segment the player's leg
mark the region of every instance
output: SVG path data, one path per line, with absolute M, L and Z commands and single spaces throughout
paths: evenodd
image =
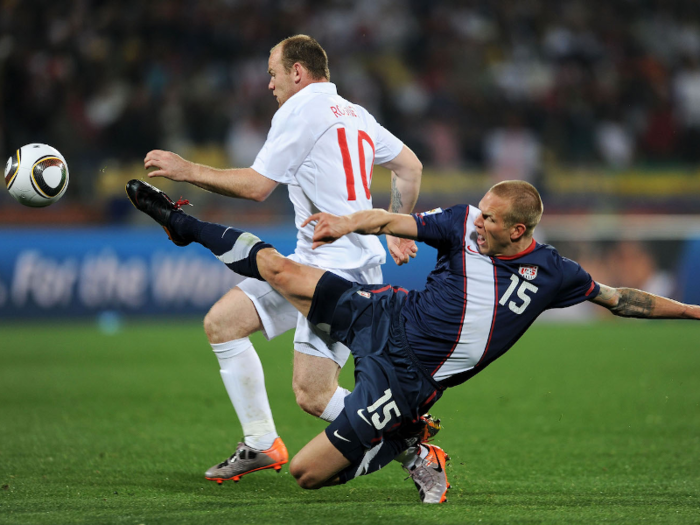
M 296 327 L 294 341 L 294 362 L 293 387 L 298 404 L 303 410 L 328 422 L 333 421 L 343 408 L 343 400 L 350 391 L 337 385 L 340 371 L 350 355 L 349 349 L 333 340 L 329 335 L 311 323 L 304 317 L 299 315 Z
M 289 460 L 286 448 L 276 431 L 265 386 L 262 364 L 248 336 L 255 331 L 260 331 L 269 340 L 295 327 L 299 313 L 266 283 L 253 279 L 246 279 L 222 298 L 210 311 L 205 318 L 205 330 L 220 363 L 222 379 L 243 428 L 244 440 L 230 458 L 210 468 L 205 475 L 208 479 L 219 481 L 230 479 L 236 481 L 247 473 L 268 468 L 278 470 Z
M 284 257 L 270 246 L 251 233 L 231 227 L 201 221 L 183 212 L 179 203 L 174 203 L 164 192 L 141 180 L 133 179 L 126 184 L 126 191 L 129 199 L 136 208 L 150 216 L 164 228 L 173 242 L 181 247 L 195 241 L 207 248 L 232 271 L 244 276 L 267 281 L 297 309 L 305 316 L 308 315 L 316 285 L 325 271 L 299 264 Z M 257 257 L 261 251 L 266 253 L 261 257 Z
M 262 323 L 253 302 L 240 287 L 235 286 L 210 308 L 204 319 L 204 328 L 210 344 L 220 344 L 224 342 L 247 337 L 262 329 Z
M 305 489 L 316 489 L 326 486 L 341 484 L 361 476 L 376 472 L 391 462 L 405 445 L 405 441 L 401 439 L 384 439 L 367 450 L 357 450 L 352 461 L 347 458 L 330 440 L 326 431 L 319 434 L 304 447 L 292 460 L 290 464 L 290 472 L 295 478 L 299 486 Z M 341 432 L 335 429 L 334 434 L 341 439 L 345 439 Z M 343 432 L 353 440 L 354 433 L 350 430 Z
M 360 440 L 350 427 L 332 429 L 335 425 L 331 425 L 307 444 L 290 462 L 290 472 L 295 478 L 299 486 L 305 489 L 316 489 L 326 486 L 341 484 L 361 476 L 373 473 L 388 465 L 406 446 L 407 438 L 385 436 L 379 442 L 365 450 L 352 445 Z M 450 486 L 446 474 L 446 463 L 449 458 L 439 446 L 421 444 L 415 460 L 406 469 L 419 491 L 421 501 L 425 503 L 442 503 L 446 501 L 446 493 Z M 336 443 L 342 443 L 340 448 Z
M 351 463 L 330 441 L 323 431 L 305 445 L 295 456 L 290 463 L 289 470 L 301 488 L 308 489 L 315 489 L 338 483 L 338 474 L 349 467 Z
M 236 287 L 231 290 L 215 303 L 205 317 L 204 322 L 205 332 L 219 363 L 222 380 L 242 427 L 245 444 L 258 449 L 266 449 L 271 446 L 277 436 L 265 387 L 263 370 L 258 356 L 248 336 L 260 330 L 262 325 L 253 303 L 240 288 Z
M 356 370 L 357 382 L 355 390 L 345 399 L 345 407 L 323 433 L 315 438 L 294 457 L 290 466 L 290 472 L 302 488 L 313 489 L 328 485 L 344 483 L 361 476 L 373 473 L 387 465 L 409 447 L 416 447 L 417 451 L 412 460 L 403 465 L 418 489 L 421 500 L 425 503 L 441 503 L 446 501 L 446 494 L 449 487 L 446 472 L 447 455 L 437 446 L 422 443 L 424 428 L 419 421 L 405 417 L 411 413 L 402 394 L 401 380 L 393 373 L 393 367 L 406 367 L 405 358 L 395 362 L 384 357 L 376 358 L 369 357 L 358 362 Z M 430 389 L 430 385 L 424 385 L 417 390 L 421 392 L 420 398 Z M 421 382 L 415 375 L 410 384 Z
M 343 399 L 350 391 L 338 386 L 338 379 L 341 368 L 335 361 L 326 357 L 312 355 L 299 351 L 297 346 L 294 353 L 293 388 L 297 403 L 305 412 L 331 422 L 343 408 Z
M 345 398 L 345 407 L 338 416 L 324 431 L 305 446 L 292 460 L 290 471 L 302 488 L 312 489 L 331 484 L 344 483 L 357 477 L 374 472 L 385 466 L 417 439 L 411 435 L 407 437 L 394 432 L 387 438 L 385 430 L 398 428 L 404 419 L 389 385 L 387 374 L 381 372 L 376 360 L 369 363 L 357 363 L 357 382 L 355 390 Z
M 222 379 L 243 427 L 245 439 L 229 459 L 209 469 L 205 475 L 213 480 L 237 479 L 243 474 L 263 468 L 278 468 L 288 460 L 287 450 L 276 433 L 265 389 L 263 372 L 259 359 L 248 338 L 251 333 L 264 327 L 254 302 L 238 289 L 225 295 L 210 311 L 205 320 L 205 329 L 219 361 Z M 179 205 L 158 189 L 142 181 L 132 180 L 126 185 L 127 194 L 134 205 L 162 225 L 174 243 L 183 246 L 195 241 L 208 248 L 232 269 L 241 275 L 259 277 L 255 260 L 255 252 L 266 245 L 256 237 L 243 231 L 197 220 L 181 211 Z M 266 283 L 257 283 L 272 295 L 277 296 Z M 295 312 L 290 318 L 295 322 L 297 316 Z M 245 280 L 240 286 L 246 286 Z
M 295 349 L 293 386 L 298 405 L 309 413 L 329 422 L 333 421 L 344 407 L 344 398 L 351 392 L 338 384 L 339 373 L 350 355 L 350 350 L 344 345 L 335 341 L 326 333 L 318 329 L 304 318 L 300 318 L 295 335 Z M 336 274 L 348 280 L 359 283 L 378 284 L 382 282 L 381 266 L 377 266 L 347 270 L 333 270 Z

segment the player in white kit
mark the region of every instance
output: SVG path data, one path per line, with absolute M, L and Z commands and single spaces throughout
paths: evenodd
M 381 265 L 386 261 L 384 249 L 376 237 L 353 234 L 311 252 L 313 226 L 300 227 L 306 218 L 319 211 L 342 215 L 373 208 L 370 190 L 374 163 L 392 170 L 391 212 L 406 213 L 412 212 L 419 193 L 422 165 L 413 152 L 383 127 L 363 108 L 340 97 L 330 79 L 326 53 L 314 38 L 298 34 L 282 41 L 271 50 L 269 61 L 270 85 L 279 105 L 265 144 L 250 168 L 218 170 L 186 161 L 174 153 L 157 150 L 149 152 L 145 159 L 145 168 L 155 168 L 148 177 L 162 176 L 178 181 L 184 181 L 223 195 L 262 201 L 280 184 L 286 184 L 295 210 L 298 243 L 292 259 L 305 264 L 329 270 L 345 278 L 362 283 L 382 283 Z M 293 387 L 298 405 L 309 413 L 332 422 L 344 407 L 344 397 L 350 392 L 338 385 L 338 375 L 349 354 L 347 347 L 332 340 L 313 326 L 289 303 L 266 283 L 248 278 L 225 295 L 211 309 L 204 319 L 205 332 L 219 361 L 222 379 L 243 428 L 244 440 L 230 458 L 208 470 L 204 476 L 220 483 L 257 470 L 272 468 L 279 470 L 288 460 L 287 450 L 276 431 L 265 388 L 262 365 L 248 337 L 260 330 L 268 340 L 295 327 Z M 390 253 L 397 264 L 407 263 L 417 250 L 414 242 L 396 238 L 386 238 Z

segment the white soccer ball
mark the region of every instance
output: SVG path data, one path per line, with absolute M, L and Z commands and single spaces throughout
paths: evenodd
M 66 191 L 69 180 L 69 172 L 65 159 L 58 150 L 46 144 L 34 143 L 22 147 L 8 159 L 5 170 L 5 180 L 9 193 L 21 204 L 32 207 L 45 207 L 59 200 Z

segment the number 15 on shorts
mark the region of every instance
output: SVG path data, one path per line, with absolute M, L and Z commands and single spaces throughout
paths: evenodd
M 356 413 L 368 424 L 374 426 L 377 430 L 381 430 L 388 424 L 392 417 L 392 412 L 396 418 L 401 417 L 401 413 L 396 403 L 392 398 L 392 394 L 391 389 L 387 389 L 381 397 L 376 402 L 364 409 L 359 409 Z M 369 421 L 364 413 L 365 409 L 370 417 Z

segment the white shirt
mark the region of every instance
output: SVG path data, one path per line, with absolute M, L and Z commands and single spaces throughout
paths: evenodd
M 289 195 L 295 209 L 295 222 L 298 229 L 296 253 L 302 262 L 324 268 L 352 269 L 384 264 L 386 255 L 379 239 L 371 235 L 350 234 L 330 244 L 311 250 L 314 225 L 299 228 L 306 218 L 319 211 L 342 215 L 373 208 L 370 190 L 373 165 L 391 161 L 402 151 L 403 143 L 379 124 L 365 109 L 337 95 L 336 86 L 328 81 L 311 84 L 289 98 L 275 114 L 265 143 L 251 167 L 257 172 L 277 182 L 288 185 Z

